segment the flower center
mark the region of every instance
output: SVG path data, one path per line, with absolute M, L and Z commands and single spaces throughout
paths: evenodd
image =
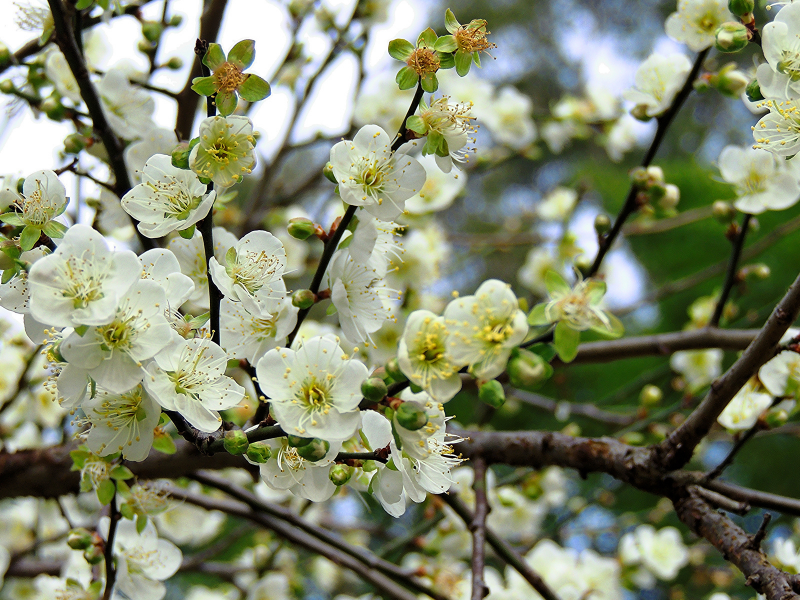
M 320 382 L 315 378 L 311 378 L 303 383 L 302 387 L 298 392 L 297 396 L 301 403 L 310 411 L 321 411 L 327 413 L 331 404 L 329 397 L 330 391 L 325 383 Z
M 279 265 L 279 261 L 275 256 L 269 255 L 263 251 L 258 252 L 248 252 L 238 255 L 237 260 L 234 264 L 228 267 L 228 275 L 237 283 L 246 289 L 251 295 L 255 293 L 275 278 L 276 271 Z
M 428 48 L 416 48 L 407 61 L 407 65 L 413 69 L 419 75 L 423 75 L 427 73 L 435 73 L 440 67 L 440 61 L 436 53 Z
M 223 92 L 232 92 L 237 90 L 244 82 L 247 78 L 238 67 L 229 62 L 225 62 L 214 71 L 215 86 L 218 91 Z
M 72 256 L 64 262 L 64 264 L 60 270 L 61 281 L 64 286 L 62 293 L 63 297 L 72 299 L 74 308 L 78 309 L 85 308 L 93 302 L 104 297 L 101 286 L 104 276 L 97 273 L 91 272 L 93 266 L 89 261 Z
M 469 53 L 485 51 L 497 47 L 496 44 L 490 43 L 487 39 L 487 35 L 491 33 L 486 29 L 487 25 L 485 20 L 476 27 L 466 26 L 462 25 L 453 33 L 457 46 L 465 52 Z

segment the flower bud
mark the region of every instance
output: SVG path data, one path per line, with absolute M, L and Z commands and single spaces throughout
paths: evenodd
M 662 168 L 657 166 L 650 166 L 646 168 L 647 182 L 648 187 L 658 186 L 661 187 L 665 186 L 665 178 L 664 173 Z
M 332 483 L 338 487 L 346 484 L 352 476 L 354 469 L 348 465 L 340 464 L 336 464 L 331 467 L 329 474 L 329 478 Z
M 660 388 L 650 384 L 643 387 L 640 393 L 640 403 L 646 406 L 651 406 L 659 403 L 663 399 L 663 394 Z
M 529 389 L 537 387 L 547 379 L 552 372 L 552 368 L 546 363 L 542 357 L 528 350 L 523 349 L 519 349 L 508 362 L 507 369 L 510 383 L 515 387 L 523 389 Z
M 745 93 L 748 99 L 752 102 L 757 102 L 763 100 L 764 98 L 761 92 L 760 85 L 757 79 L 753 79 L 747 86 L 745 90 Z
M 266 463 L 271 456 L 271 448 L 264 442 L 260 441 L 249 444 L 246 453 L 247 458 L 251 460 L 254 463 L 262 464 Z
M 156 48 L 156 44 L 146 39 L 142 39 L 137 44 L 137 49 L 141 52 L 147 54 L 151 53 Z
M 290 446 L 297 448 L 305 446 L 311 443 L 315 438 L 305 438 L 293 435 L 288 435 L 287 440 Z
M 292 295 L 292 305 L 300 309 L 307 309 L 314 305 L 315 301 L 315 297 L 314 293 L 307 289 L 295 291 Z
M 247 436 L 244 431 L 236 429 L 234 430 L 225 431 L 223 442 L 225 450 L 232 455 L 240 455 L 246 453 L 248 449 L 249 443 Z
M 78 154 L 87 147 L 87 141 L 85 137 L 76 133 L 71 133 L 64 140 L 64 152 L 67 154 Z
M 749 33 L 746 26 L 739 22 L 725 22 L 716 31 L 715 35 L 716 37 L 715 46 L 718 51 L 730 53 L 738 52 L 745 48 L 749 42 Z
M 735 98 L 739 97 L 746 89 L 749 83 L 749 78 L 741 71 L 736 68 L 736 63 L 730 63 L 722 68 L 717 75 L 712 78 L 714 86 L 724 95 Z
M 0 81 L 0 92 L 7 94 L 13 93 L 15 89 L 14 83 L 8 79 Z
M 157 21 L 142 21 L 142 33 L 145 39 L 154 43 L 158 41 L 163 32 L 163 27 L 161 23 Z
M 297 448 L 297 454 L 310 462 L 316 462 L 324 458 L 330 449 L 330 442 L 313 437 L 308 444 Z
M 57 121 L 62 121 L 66 112 L 66 108 L 56 99 L 52 97 L 48 97 L 43 100 L 40 105 L 40 109 L 52 120 Z
M 305 240 L 314 234 L 316 230 L 316 226 L 312 220 L 302 217 L 296 217 L 289 220 L 287 230 L 290 235 L 296 239 L 301 240 Z
M 611 228 L 611 222 L 610 218 L 606 215 L 602 214 L 598 214 L 595 219 L 594 223 L 594 227 L 596 232 L 598 236 L 602 236 L 609 232 Z
M 83 556 L 87 562 L 91 565 L 96 565 L 104 560 L 104 556 L 103 552 L 100 547 L 93 544 L 84 550 Z
M 189 163 L 189 159 L 191 152 L 191 145 L 187 142 L 181 142 L 171 151 L 171 161 L 173 166 L 177 168 L 187 170 L 190 168 Z
M 671 210 L 675 209 L 679 202 L 680 198 L 680 190 L 675 184 L 667 184 L 665 187 L 665 191 L 663 196 L 659 201 L 659 206 L 665 210 Z
M 178 57 L 171 57 L 164 65 L 165 67 L 172 70 L 178 70 L 182 68 L 184 63 L 182 59 Z
M 728 8 L 731 13 L 738 17 L 746 16 L 753 12 L 755 3 L 754 0 L 728 0 Z
M 490 380 L 479 387 L 479 397 L 482 402 L 494 408 L 498 408 L 502 406 L 506 400 L 502 384 L 496 380 Z
M 67 545 L 74 550 L 87 550 L 93 543 L 94 539 L 91 533 L 84 528 L 76 528 L 69 532 L 67 540 Z
M 0 42 L 0 66 L 7 64 L 11 58 L 11 53 L 9 48 L 5 43 Z
M 174 27 L 178 27 L 182 24 L 183 18 L 181 15 L 176 14 L 171 17 L 168 23 L 169 26 Z
M 588 273 L 591 268 L 593 261 L 590 257 L 585 254 L 582 254 L 574 259 L 573 263 L 575 267 L 583 274 Z
M 758 264 L 753 266 L 753 274 L 759 279 L 767 279 L 771 276 L 771 271 L 769 266 L 763 263 Z
M 648 174 L 646 169 L 642 167 L 637 167 L 630 171 L 630 177 L 632 182 L 637 188 L 642 189 L 646 189 L 649 185 L 649 179 Z
M 636 119 L 640 121 L 645 122 L 649 121 L 653 118 L 647 114 L 648 106 L 644 104 L 640 104 L 635 106 L 630 112 L 631 116 Z
M 769 411 L 765 417 L 765 421 L 767 425 L 771 428 L 779 427 L 785 424 L 788 420 L 789 416 L 786 410 L 781 409 L 774 411 Z
M 336 178 L 334 172 L 333 174 L 333 169 L 332 165 L 329 161 L 323 168 L 323 176 L 330 181 L 335 184 L 339 183 Z
M 380 402 L 387 395 L 388 389 L 384 380 L 379 377 L 371 377 L 363 382 L 361 386 L 361 392 L 364 398 L 373 402 Z
M 400 368 L 398 362 L 396 358 L 392 358 L 387 362 L 385 366 L 385 370 L 394 382 L 401 382 L 406 380 L 407 378 Z
M 732 205 L 724 201 L 719 200 L 714 202 L 712 206 L 712 213 L 715 219 L 724 224 L 730 223 L 731 219 L 736 215 L 736 211 Z
M 404 401 L 395 408 L 395 413 L 394 417 L 400 426 L 410 431 L 415 431 L 420 429 L 426 425 L 428 421 L 428 417 L 424 407 L 421 403 L 413 401 Z

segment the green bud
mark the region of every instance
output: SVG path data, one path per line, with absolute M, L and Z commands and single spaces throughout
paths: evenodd
M 92 545 L 85 549 L 83 555 L 86 561 L 91 565 L 96 565 L 104 560 L 104 555 L 102 551 L 97 545 Z
M 364 472 L 371 472 L 377 470 L 377 466 L 376 461 L 370 460 L 368 460 L 363 462 L 362 467 L 361 467 Z
M 307 289 L 298 290 L 292 294 L 292 305 L 300 309 L 307 309 L 314 305 L 315 301 L 315 297 L 314 293 Z
M 748 99 L 752 102 L 757 102 L 764 99 L 757 79 L 753 79 L 747 86 L 745 90 L 746 95 Z
M 163 27 L 161 23 L 156 21 L 142 21 L 142 33 L 145 39 L 155 44 L 159 39 L 163 32 Z
M 339 184 L 334 174 L 332 165 L 329 161 L 323 168 L 323 176 L 330 181 L 335 184 Z
M 644 445 L 645 441 L 645 438 L 643 434 L 639 432 L 628 432 L 619 437 L 619 440 L 629 445 L 637 446 Z
M 497 408 L 501 407 L 505 402 L 506 400 L 502 384 L 496 380 L 490 380 L 480 386 L 479 393 L 480 400 L 490 406 Z
M 13 93 L 15 89 L 14 83 L 8 79 L 0 81 L 0 92 L 7 94 Z
M 297 449 L 297 454 L 310 462 L 317 462 L 326 456 L 330 449 L 330 442 L 316 438 L 311 438 L 308 443 L 298 448 Z
M 8 63 L 11 58 L 11 54 L 10 50 L 8 46 L 1 42 L 0 43 L 0 65 L 4 65 Z
M 746 89 L 750 81 L 746 74 L 736 68 L 736 63 L 730 63 L 722 68 L 716 75 L 711 77 L 711 83 L 724 95 L 729 97 L 738 98 Z
M 156 44 L 146 39 L 142 39 L 137 44 L 137 49 L 144 54 L 148 54 L 154 51 Z
M 49 97 L 44 99 L 40 105 L 40 109 L 52 120 L 57 121 L 63 120 L 66 110 L 64 106 L 56 99 L 52 97 Z
M 74 550 L 87 550 L 93 543 L 94 539 L 91 533 L 84 528 L 76 528 L 69 532 L 67 540 L 67 545 Z
M 79 134 L 74 133 L 68 135 L 64 140 L 64 152 L 67 154 L 78 154 L 86 148 L 87 142 L 86 138 Z
M 288 435 L 287 440 L 290 446 L 297 448 L 299 448 L 307 445 L 314 441 L 314 438 L 305 438 L 293 435 Z
M 331 482 L 338 487 L 346 484 L 352 476 L 354 469 L 347 465 L 337 464 L 332 466 L 329 473 L 329 478 Z
M 747 16 L 753 12 L 755 3 L 754 0 L 728 0 L 728 8 L 731 13 L 738 17 Z
M 316 230 L 316 226 L 314 222 L 309 219 L 302 217 L 296 217 L 289 220 L 287 230 L 290 235 L 296 239 L 301 240 L 305 240 L 314 234 Z
M 714 202 L 712 205 L 712 213 L 715 219 L 724 224 L 729 224 L 736 214 L 735 208 L 727 202 L 719 200 Z
M 165 67 L 172 70 L 178 70 L 182 68 L 184 63 L 183 60 L 177 57 L 171 57 L 164 65 Z
M 672 210 L 676 208 L 680 200 L 680 190 L 675 184 L 667 184 L 664 189 L 664 193 L 658 203 L 661 208 L 665 210 Z
M 189 170 L 189 159 L 191 152 L 191 148 L 190 144 L 186 142 L 181 142 L 171 151 L 171 161 L 173 166 L 180 169 Z
M 648 106 L 643 104 L 634 106 L 634 107 L 630 112 L 631 116 L 636 119 L 640 121 L 645 122 L 649 121 L 653 118 L 647 114 Z
M 753 273 L 757 278 L 762 279 L 767 279 L 771 276 L 771 271 L 769 266 L 763 263 L 758 264 L 753 266 Z
M 171 17 L 168 23 L 169 26 L 174 27 L 178 27 L 182 24 L 183 18 L 181 15 L 176 14 Z
M 640 393 L 640 402 L 646 406 L 651 406 L 659 403 L 663 399 L 663 394 L 660 388 L 650 384 L 643 387 Z
M 536 388 L 552 375 L 552 367 L 540 356 L 528 350 L 520 349 L 513 354 L 507 365 L 507 371 L 510 383 L 515 387 L 523 389 L 529 389 Z
M 780 409 L 782 410 L 769 411 L 765 417 L 765 421 L 770 428 L 774 428 L 779 427 L 783 425 L 788 421 L 789 415 L 786 410 Z
M 749 33 L 747 27 L 739 22 L 725 22 L 716 30 L 715 37 L 716 35 L 715 46 L 718 51 L 730 53 L 738 52 L 745 48 L 749 42 Z
M 647 180 L 647 187 L 651 189 L 655 186 L 656 187 L 665 187 L 665 178 L 664 173 L 662 168 L 657 166 L 650 166 L 645 169 Z
M 244 431 L 236 429 L 237 430 L 230 430 L 225 432 L 223 442 L 225 450 L 232 455 L 239 455 L 247 453 L 249 442 Z
M 385 366 L 385 370 L 394 382 L 401 382 L 406 380 L 407 378 L 400 368 L 398 362 L 396 358 L 392 358 L 387 362 Z
M 405 429 L 412 431 L 418 430 L 425 426 L 428 422 L 428 417 L 424 407 L 421 403 L 413 401 L 404 401 L 394 408 L 395 412 L 394 417 L 399 425 Z
M 260 441 L 249 444 L 246 453 L 246 455 L 252 462 L 260 464 L 266 463 L 271 456 L 271 448 L 264 442 Z
M 631 170 L 630 175 L 631 180 L 636 187 L 640 189 L 646 189 L 648 186 L 648 177 L 647 170 L 643 167 L 637 167 Z
M 384 380 L 379 377 L 371 377 L 363 382 L 361 386 L 361 392 L 364 398 L 373 402 L 379 402 L 387 395 L 388 389 Z
M 611 227 L 611 222 L 608 216 L 603 214 L 598 214 L 595 219 L 594 226 L 596 233 L 600 236 L 604 235 L 610 231 Z

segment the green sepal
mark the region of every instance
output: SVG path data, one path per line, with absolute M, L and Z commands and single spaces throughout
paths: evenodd
M 81 446 L 77 449 L 69 452 L 73 464 L 70 470 L 73 471 L 80 471 L 85 466 L 85 462 L 88 457 L 91 456 L 91 453 L 86 446 Z
M 410 66 L 405 66 L 399 70 L 396 76 L 396 82 L 398 85 L 400 90 L 410 89 L 416 86 L 419 79 L 418 75 Z
M 116 490 L 113 480 L 107 479 L 102 481 L 95 491 L 99 502 L 104 506 L 109 504 L 113 500 Z
M 238 98 L 236 92 L 232 91 L 226 91 L 222 92 L 218 92 L 214 98 L 214 102 L 217 107 L 220 116 L 229 116 L 235 111 L 238 105 Z
M 445 15 L 445 25 L 448 32 L 452 34 L 458 29 L 461 25 L 457 20 L 454 14 L 449 7 L 448 9 L 447 7 Z
M 183 238 L 188 240 L 193 238 L 196 229 L 196 225 L 194 224 L 189 227 L 185 229 L 178 231 L 179 235 Z
M 538 343 L 526 349 L 539 356 L 548 363 L 556 356 L 556 352 L 552 344 Z
M 415 48 L 410 42 L 404 39 L 395 39 L 390 41 L 388 47 L 388 51 L 391 57 L 404 62 L 408 60 L 414 52 Z
M 421 78 L 421 84 L 422 88 L 425 92 L 432 93 L 436 92 L 438 89 L 438 81 L 437 77 L 435 73 L 424 73 Z
M 554 336 L 554 347 L 559 357 L 563 362 L 568 363 L 572 361 L 576 357 L 580 340 L 580 332 L 571 328 L 566 322 L 562 321 L 556 325 Z
M 88 331 L 89 327 L 88 325 L 80 325 L 82 326 L 75 327 L 74 330 L 80 337 L 83 337 L 86 333 Z
M 13 226 L 24 226 L 25 224 L 22 220 L 20 214 L 15 212 L 11 212 L 0 215 L 0 221 L 4 222 Z
M 226 253 L 225 258 L 226 264 L 229 268 L 236 264 L 237 254 L 235 247 L 230 247 Z
M 417 48 L 424 46 L 433 49 L 437 41 L 438 37 L 434 30 L 432 28 L 428 28 L 419 34 L 417 41 Z
M 162 427 L 170 423 L 170 420 L 166 413 L 162 412 L 159 417 L 159 420 L 157 425 L 158 427 Z
M 169 434 L 164 433 L 160 435 L 155 435 L 152 448 L 159 452 L 170 455 L 175 454 L 177 449 L 173 439 Z
M 122 496 L 124 498 L 128 498 L 131 496 L 131 492 L 130 488 L 124 480 L 120 479 L 116 481 L 117 491 L 118 495 Z
M 440 66 L 439 64 L 440 70 L 445 69 L 452 69 L 455 65 L 455 61 L 454 54 L 450 53 L 439 53 Z
M 610 326 L 600 325 L 592 326 L 590 329 L 607 339 L 616 339 L 622 336 L 624 332 L 624 327 L 620 320 L 613 314 L 605 312 L 605 316 L 608 320 Z
M 134 474 L 130 470 L 130 469 L 123 465 L 118 465 L 112 469 L 109 474 L 109 478 L 116 480 L 122 480 L 122 481 L 133 478 Z
M 548 293 L 551 298 L 554 298 L 567 295 L 571 292 L 571 288 L 560 274 L 552 270 L 548 270 L 545 275 L 545 285 Z
M 251 66 L 255 57 L 255 42 L 251 39 L 246 39 L 239 42 L 232 47 L 228 54 L 228 62 L 229 62 L 238 68 L 243 71 Z
M 94 1 L 95 0 L 78 0 L 78 1 L 75 5 L 75 9 L 78 10 L 83 10 L 93 5 Z
M 136 521 L 136 530 L 138 534 L 142 533 L 146 527 L 148 522 L 148 518 L 146 514 L 139 514 Z
M 458 48 L 454 36 L 450 35 L 446 35 L 438 38 L 433 48 L 438 52 L 446 53 L 450 53 L 455 52 Z
M 79 490 L 82 492 L 90 492 L 92 489 L 92 483 L 90 478 L 88 474 L 84 474 L 81 479 L 79 486 Z
M 126 519 L 133 520 L 135 516 L 135 512 L 130 504 L 126 503 L 122 503 L 119 509 L 122 516 Z
M 223 64 L 226 60 L 225 54 L 220 45 L 215 43 L 211 43 L 202 60 L 203 64 L 213 71 Z
M 215 81 L 213 76 L 207 76 L 205 77 L 197 77 L 193 79 L 191 89 L 202 96 L 212 96 L 216 91 Z
M 422 136 L 426 134 L 428 129 L 427 126 L 422 118 L 416 115 L 412 115 L 407 119 L 405 124 L 406 128 L 413 131 L 419 135 Z
M 5 269 L 2 274 L 2 278 L 0 279 L 0 283 L 5 284 L 7 283 L 17 275 L 18 271 L 16 268 L 12 267 L 11 268 Z
M 455 65 L 456 71 L 460 77 L 464 77 L 469 73 L 473 58 L 472 54 L 459 49 L 454 55 Z
M 260 101 L 268 97 L 271 93 L 271 88 L 269 83 L 258 75 L 250 74 L 238 90 L 239 95 L 245 100 L 249 102 L 255 102 Z
M 53 220 L 47 222 L 42 231 L 46 235 L 52 239 L 59 239 L 63 237 L 67 230 L 67 226 L 62 223 Z
M 546 313 L 546 303 L 542 303 L 534 306 L 534 307 L 529 314 L 527 320 L 529 325 L 534 327 L 539 326 L 547 325 L 551 323 L 550 319 L 547 318 Z
M 336 306 L 332 303 L 326 308 L 326 315 L 330 316 L 336 314 L 337 310 Z

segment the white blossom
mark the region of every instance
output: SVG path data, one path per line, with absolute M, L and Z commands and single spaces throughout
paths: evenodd
M 268 440 L 272 453 L 269 460 L 260 466 L 260 474 L 262 479 L 268 487 L 278 490 L 289 490 L 295 495 L 316 502 L 321 502 L 331 497 L 336 490 L 336 486 L 331 482 L 329 477 L 330 467 L 341 448 L 341 443 L 331 441 L 329 449 L 325 456 L 316 462 L 307 461 L 297 453 L 297 449 L 288 444 L 287 437 Z
M 751 214 L 759 214 L 767 210 L 782 210 L 794 205 L 800 198 L 800 181 L 788 166 L 785 160 L 767 151 L 748 147 L 726 146 L 719 157 L 719 168 L 723 179 L 735 186 L 737 194 L 735 205 L 738 210 Z
M 779 156 L 787 157 L 797 154 L 800 147 L 800 105 L 800 97 L 785 100 L 777 99 L 768 99 L 758 105 L 761 107 L 766 108 L 770 111 L 761 118 L 753 128 L 753 136 L 755 141 L 754 148 L 767 150 Z
M 705 350 L 676 351 L 670 358 L 670 366 L 673 370 L 682 375 L 690 392 L 695 393 L 715 380 L 722 372 L 723 351 L 719 349 L 709 349 Z
M 798 35 L 800 35 L 800 4 L 792 3 L 778 12 L 773 21 L 765 24 L 761 29 L 762 39 L 762 47 L 767 63 L 760 65 L 757 70 L 757 78 L 762 94 L 766 98 L 776 98 L 785 99 L 800 96 L 800 45 L 798 45 Z
M 726 0 L 679 0 L 677 12 L 671 14 L 665 25 L 667 35 L 676 40 L 684 43 L 693 51 L 698 52 L 713 45 L 715 41 L 715 33 L 718 27 L 724 22 L 736 20 L 734 16 L 728 11 Z
M 505 145 L 515 150 L 521 150 L 531 145 L 537 139 L 537 130 L 532 118 L 533 103 L 530 97 L 520 92 L 514 86 L 504 86 L 483 109 L 479 114 L 481 123 L 485 124 L 496 143 Z
M 220 311 L 221 345 L 232 358 L 247 359 L 253 366 L 268 350 L 284 345 L 286 338 L 296 325 L 298 311 L 289 298 L 271 299 L 264 304 L 265 312 L 260 314 L 253 314 L 247 311 L 243 304 L 224 297 Z
M 773 401 L 772 395 L 762 390 L 755 380 L 751 378 L 737 393 L 731 400 L 716 420 L 723 426 L 730 430 L 745 430 L 751 428 L 757 421 L 761 414 L 771 406 Z
M 458 195 L 463 191 L 467 180 L 467 173 L 455 171 L 448 173 L 443 172 L 437 165 L 434 157 L 429 155 L 420 157 L 419 161 L 427 173 L 425 183 L 416 195 L 406 200 L 406 210 L 413 215 L 422 215 L 444 210 L 450 206 Z
M 147 132 L 155 127 L 152 117 L 155 107 L 154 101 L 148 92 L 130 83 L 125 72 L 118 68 L 112 68 L 96 83 L 96 89 L 101 100 L 106 118 L 114 133 L 127 140 L 131 140 L 143 137 Z
M 633 532 L 626 533 L 620 540 L 619 547 L 620 558 L 624 564 L 641 565 L 662 581 L 671 581 L 677 577 L 679 570 L 689 563 L 689 553 L 682 539 L 680 532 L 675 527 L 665 527 L 657 531 L 651 524 L 639 525 Z
M 256 141 L 253 135 L 252 123 L 248 117 L 233 115 L 228 117 L 218 116 L 206 118 L 200 124 L 199 136 L 200 142 L 192 149 L 189 159 L 191 169 L 199 175 L 212 180 L 214 184 L 221 188 L 227 188 L 239 182 L 243 176 L 249 174 L 256 165 L 256 155 L 254 149 Z
M 634 110 L 636 114 L 646 118 L 659 116 L 670 107 L 675 96 L 683 85 L 686 78 L 691 69 L 691 64 L 686 56 L 679 54 L 666 55 L 652 54 L 636 70 L 634 87 L 623 94 L 624 98 L 637 106 Z

